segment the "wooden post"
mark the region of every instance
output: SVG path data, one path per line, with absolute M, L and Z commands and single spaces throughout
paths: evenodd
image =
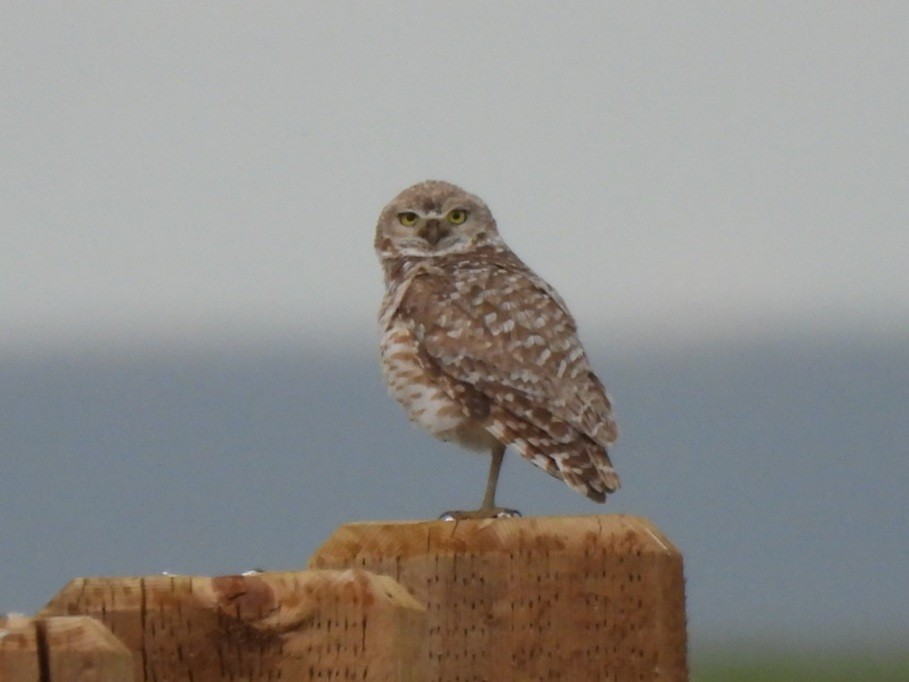
M 31 618 L 23 616 L 0 617 L 0 682 L 128 682 L 133 680 L 133 661 L 130 651 L 98 621 L 89 617 L 63 617 Z
M 611 515 L 579 517 L 536 517 L 474 521 L 441 521 L 400 523 L 356 523 L 343 526 L 312 556 L 311 568 L 357 567 L 393 577 L 427 607 L 429 634 L 429 669 L 425 681 L 462 682 L 521 680 L 600 681 L 687 680 L 683 569 L 681 554 L 659 530 L 644 518 Z
M 134 653 L 136 680 L 165 682 L 180 680 L 211 682 L 218 680 L 345 680 L 395 682 L 425 682 L 426 613 L 424 607 L 391 578 L 359 570 L 323 571 L 235 575 L 218 577 L 158 576 L 139 578 L 82 578 L 71 581 L 45 608 L 41 614 L 89 614 L 102 620 Z

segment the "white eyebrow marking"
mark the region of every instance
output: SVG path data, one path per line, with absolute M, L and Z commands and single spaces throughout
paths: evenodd
M 417 215 L 422 218 L 434 217 L 441 218 L 448 214 L 446 212 L 441 213 L 435 212 L 429 212 L 427 213 L 415 208 L 403 208 L 397 212 L 400 213 L 413 213 Z

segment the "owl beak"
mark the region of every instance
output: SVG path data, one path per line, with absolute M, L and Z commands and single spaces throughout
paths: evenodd
M 450 230 L 444 225 L 440 223 L 438 219 L 433 218 L 426 221 L 424 225 L 418 230 L 418 235 L 433 246 L 437 245 L 439 241 L 450 234 Z

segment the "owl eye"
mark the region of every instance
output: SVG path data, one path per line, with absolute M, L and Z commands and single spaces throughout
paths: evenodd
M 417 222 L 418 218 L 417 214 L 413 212 L 402 212 L 398 214 L 399 222 L 404 226 L 409 227 L 413 226 Z
M 465 222 L 468 216 L 468 211 L 464 209 L 460 209 L 456 208 L 451 210 L 446 217 L 448 221 L 453 224 L 461 224 Z

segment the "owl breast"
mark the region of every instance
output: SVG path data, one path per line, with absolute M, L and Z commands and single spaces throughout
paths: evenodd
M 413 423 L 443 441 L 453 441 L 472 449 L 486 449 L 496 440 L 485 427 L 482 421 L 471 417 L 463 402 L 464 396 L 459 402 L 452 395 L 464 391 L 464 387 L 440 372 L 421 352 L 418 344 L 406 323 L 398 321 L 386 328 L 380 340 L 380 350 L 382 371 L 390 394 L 403 408 Z
M 447 394 L 432 368 L 420 355 L 416 341 L 407 326 L 397 322 L 385 330 L 380 342 L 381 361 L 383 373 L 390 393 L 405 410 L 411 421 L 440 439 L 450 440 L 467 419 L 456 402 Z

